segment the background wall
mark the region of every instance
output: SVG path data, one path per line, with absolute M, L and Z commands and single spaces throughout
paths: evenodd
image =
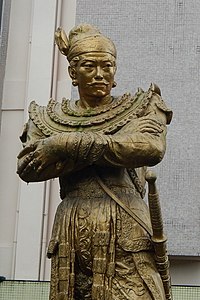
M 200 191 L 199 179 L 200 161 L 200 142 L 199 138 L 200 132 L 199 122 L 200 118 L 200 107 L 199 103 L 200 87 L 199 83 L 200 75 L 200 1 L 192 0 L 135 0 L 107 1 L 90 0 L 86 1 L 77 0 L 76 23 L 87 22 L 98 26 L 101 30 L 115 41 L 118 52 L 117 88 L 112 91 L 116 94 L 122 94 L 128 91 L 134 93 L 138 86 L 146 90 L 151 82 L 155 82 L 161 89 L 162 95 L 168 106 L 172 108 L 174 115 L 173 121 L 169 127 L 167 141 L 168 146 L 165 158 L 161 165 L 157 167 L 160 192 L 164 214 L 164 219 L 169 239 L 169 250 L 171 255 L 199 256 L 200 242 L 199 236 L 200 228 L 200 203 L 199 199 Z
M 12 279 L 27 279 L 38 280 L 49 279 L 49 263 L 46 259 L 46 249 L 50 235 L 55 210 L 59 201 L 58 192 L 58 184 L 56 180 L 40 184 L 23 184 L 16 175 L 16 157 L 22 146 L 18 137 L 21 133 L 23 124 L 27 119 L 27 106 L 32 99 L 45 106 L 50 96 L 60 101 L 63 96 L 71 98 L 71 82 L 67 76 L 67 65 L 63 56 L 59 55 L 53 40 L 55 28 L 61 25 L 68 33 L 75 23 L 87 22 L 98 26 L 102 32 L 114 40 L 118 50 L 118 70 L 116 80 L 118 84 L 112 93 L 119 95 L 129 91 L 134 93 L 139 86 L 146 90 L 153 81 L 161 87 L 163 97 L 174 112 L 174 117 L 168 131 L 168 146 L 166 155 L 162 163 L 156 168 L 165 223 L 169 241 L 169 252 L 173 257 L 171 270 L 173 283 L 200 285 L 200 267 L 199 257 L 200 241 L 199 237 L 200 221 L 200 206 L 198 198 L 200 193 L 199 180 L 199 123 L 200 109 L 198 104 L 199 96 L 200 30 L 200 2 L 193 0 L 120 0 L 116 1 L 80 0 L 12 0 L 10 9 L 4 5 L 4 17 L 9 14 L 10 20 L 9 25 L 4 25 L 8 35 L 7 55 L 0 59 L 5 71 L 2 92 L 1 119 L 0 156 L 0 274 Z M 73 90 L 73 98 L 77 95 Z

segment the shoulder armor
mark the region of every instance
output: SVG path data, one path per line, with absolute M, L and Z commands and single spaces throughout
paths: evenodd
M 150 86 L 149 90 L 159 95 L 160 97 L 161 95 L 161 91 L 159 87 L 157 87 L 159 86 L 154 83 L 151 83 Z
M 170 124 L 172 117 L 173 113 L 172 110 L 167 107 L 164 101 L 161 96 L 161 91 L 159 87 L 154 83 L 151 83 L 151 84 L 148 91 L 149 92 L 156 94 L 159 96 L 155 104 L 156 104 L 157 108 L 164 112 L 166 114 L 167 120 L 167 124 Z

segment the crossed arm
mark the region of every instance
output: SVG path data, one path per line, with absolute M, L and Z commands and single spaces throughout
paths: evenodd
M 160 116 L 150 115 L 136 119 L 131 122 L 114 135 L 105 135 L 101 133 L 85 132 L 73 132 L 57 134 L 45 138 L 40 134 L 34 124 L 30 120 L 31 129 L 27 134 L 31 137 L 38 137 L 27 142 L 24 148 L 18 155 L 18 167 L 17 172 L 22 179 L 27 182 L 42 181 L 60 176 L 66 173 L 69 173 L 93 164 L 110 165 L 133 168 L 144 166 L 151 166 L 160 162 L 165 152 L 166 118 L 164 113 L 160 112 Z

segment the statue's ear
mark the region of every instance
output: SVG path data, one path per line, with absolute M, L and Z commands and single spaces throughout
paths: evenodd
M 75 67 L 73 67 L 69 66 L 68 68 L 68 72 L 72 80 L 75 79 L 76 79 L 76 71 Z
M 77 75 L 76 68 L 74 67 L 69 66 L 68 69 L 69 74 L 72 80 L 72 84 L 73 86 L 77 86 L 78 84 Z

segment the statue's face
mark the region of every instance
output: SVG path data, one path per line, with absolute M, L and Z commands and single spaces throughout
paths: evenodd
M 79 90 L 80 95 L 84 97 L 96 97 L 102 98 L 110 94 L 113 85 L 115 72 L 116 70 L 114 57 L 108 53 L 99 52 L 95 53 L 96 52 L 91 52 L 80 56 L 80 59 L 75 69 L 75 75 L 77 82 Z

